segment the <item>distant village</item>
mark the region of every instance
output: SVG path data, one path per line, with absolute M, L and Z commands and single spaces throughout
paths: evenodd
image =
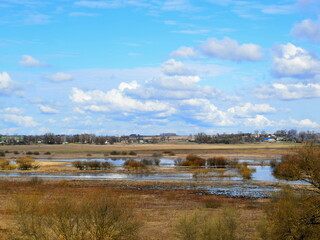
M 150 136 L 135 134 L 131 134 L 127 136 L 99 136 L 92 134 L 59 135 L 51 133 L 47 133 L 43 135 L 0 135 L 0 145 L 18 145 L 41 144 L 68 144 L 72 143 L 89 144 L 96 144 L 100 145 L 109 144 L 145 144 L 186 142 L 202 144 L 231 144 L 254 143 L 260 143 L 264 142 L 269 143 L 292 142 L 298 143 L 310 140 L 320 142 L 320 133 L 317 133 L 309 131 L 299 131 L 292 129 L 290 130 L 279 130 L 274 133 L 267 133 L 263 131 L 256 131 L 253 133 L 244 133 L 240 132 L 235 134 L 217 134 L 211 135 L 204 133 L 199 133 L 194 135 L 184 136 L 180 136 L 174 133 L 162 133 L 158 135 Z

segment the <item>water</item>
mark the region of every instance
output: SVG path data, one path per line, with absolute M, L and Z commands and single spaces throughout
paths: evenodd
M 145 173 L 122 173 L 100 172 L 66 172 L 52 173 L 30 172 L 0 172 L 0 177 L 9 177 L 30 178 L 34 177 L 45 178 L 56 178 L 78 180 L 93 180 L 136 181 L 159 181 L 163 180 L 167 182 L 183 181 L 185 184 L 176 186 L 179 189 L 190 189 L 202 191 L 206 194 L 223 195 L 231 197 L 253 197 L 258 198 L 270 196 L 270 193 L 278 190 L 275 187 L 259 186 L 259 183 L 292 183 L 283 180 L 279 180 L 272 175 L 272 170 L 271 166 L 254 165 L 257 164 L 261 164 L 261 160 L 244 159 L 240 159 L 239 162 L 249 162 L 249 168 L 255 169 L 252 175 L 252 181 L 248 180 L 243 180 L 239 175 L 236 169 L 232 168 L 225 168 L 223 172 L 219 172 L 214 169 L 210 172 L 202 174 L 193 175 L 193 173 L 188 171 L 177 173 L 155 173 L 151 174 Z M 43 161 L 66 162 L 71 163 L 75 161 L 99 161 L 103 162 L 107 161 L 111 163 L 114 169 L 123 169 L 124 162 L 129 159 L 142 160 L 141 158 L 110 158 L 104 159 L 99 159 L 39 159 L 35 161 Z M 181 171 L 185 169 L 177 166 L 175 166 L 175 160 L 170 158 L 159 158 L 159 169 L 176 169 Z M 203 186 L 196 186 L 191 183 L 200 183 L 205 185 Z M 68 164 L 64 166 L 72 167 L 72 164 Z M 206 185 L 211 182 L 215 186 Z M 262 160 L 265 163 L 269 160 Z M 221 183 L 221 186 L 217 185 L 217 183 Z M 147 158 L 151 160 L 156 158 Z M 227 184 L 227 187 L 222 187 Z M 297 181 L 295 183 L 302 183 Z

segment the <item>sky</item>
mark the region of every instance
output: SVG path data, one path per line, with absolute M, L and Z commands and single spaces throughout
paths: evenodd
M 44 134 L 50 132 L 57 134 L 71 134 L 90 133 L 100 135 L 116 135 L 139 134 L 150 135 L 170 132 L 186 135 L 202 132 L 209 134 L 263 131 L 274 132 L 279 129 L 320 132 L 320 0 L 167 0 L 0 0 L 0 134 Z

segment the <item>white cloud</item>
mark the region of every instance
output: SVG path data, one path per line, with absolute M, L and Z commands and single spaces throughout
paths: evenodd
M 262 113 L 275 113 L 276 111 L 276 109 L 272 107 L 268 104 L 258 104 L 246 103 L 239 106 L 236 106 L 228 109 L 228 112 L 234 116 L 245 117 L 249 117 L 253 114 Z
M 273 69 L 276 74 L 281 77 L 300 77 L 313 76 L 320 73 L 320 61 L 314 56 L 304 49 L 296 46 L 290 43 L 284 45 L 279 45 L 274 48 L 272 52 L 273 54 Z
M 84 91 L 76 88 L 72 88 L 72 91 L 70 97 L 71 100 L 76 103 L 109 103 L 108 107 L 115 111 L 141 112 L 156 112 L 167 111 L 171 109 L 170 105 L 164 102 L 156 101 L 140 101 L 127 96 L 119 89 L 113 89 L 109 91 L 105 92 L 100 90 Z
M 157 89 L 162 88 L 162 89 L 181 90 L 195 90 L 198 86 L 194 84 L 201 81 L 200 76 L 162 76 L 164 77 L 155 78 L 147 83 L 151 85 Z
M 110 110 L 109 108 L 105 106 L 91 105 L 89 106 L 84 107 L 85 110 L 88 110 L 94 112 L 109 112 Z
M 55 114 L 60 112 L 56 109 L 49 106 L 44 105 L 40 104 L 38 106 L 41 112 L 45 114 Z
M 34 121 L 33 117 L 29 116 L 21 116 L 13 114 L 4 114 L 0 119 L 1 119 L 6 122 L 13 123 L 23 127 L 34 127 L 38 125 L 38 123 Z
M 179 62 L 173 59 L 169 59 L 169 60 L 162 64 L 162 70 L 165 74 L 170 76 L 179 75 L 183 76 L 184 75 L 192 75 L 192 72 L 188 69 L 185 66 L 182 62 Z
M 320 126 L 318 123 L 314 122 L 309 119 L 304 119 L 299 121 L 297 120 L 292 119 L 290 120 L 292 124 L 296 127 L 301 128 L 319 128 Z
M 189 100 L 184 100 L 180 102 L 181 108 L 183 110 L 182 117 L 184 117 L 194 119 L 211 125 L 222 126 L 230 126 L 234 125 L 233 119 L 228 116 L 228 114 L 220 110 L 207 99 L 187 99 Z
M 248 118 L 244 120 L 244 125 L 248 126 L 252 128 L 253 127 L 261 129 L 268 127 L 273 126 L 275 123 L 264 116 L 259 114 L 260 115 L 257 115 L 253 118 Z
M 210 32 L 210 30 L 204 29 L 198 29 L 196 30 L 177 30 L 172 32 L 176 33 L 189 34 L 197 34 L 197 35 L 206 33 Z
M 270 86 L 265 86 L 254 90 L 258 98 L 277 98 L 285 100 L 301 99 L 308 98 L 319 98 L 320 96 L 320 84 L 311 83 L 305 84 L 302 83 L 290 84 L 275 83 Z
M 208 56 L 227 60 L 236 61 L 260 61 L 263 57 L 260 46 L 251 43 L 245 44 L 240 45 L 237 41 L 227 37 L 221 40 L 214 38 L 209 38 L 206 42 L 202 43 L 199 49 L 202 53 Z
M 196 10 L 196 7 L 191 5 L 190 4 L 188 0 L 165 0 L 163 4 L 162 9 L 168 11 L 192 11 Z
M 12 93 L 15 89 L 15 82 L 11 79 L 10 75 L 6 72 L 0 72 L 0 94 L 8 94 Z
M 320 19 L 317 21 L 313 21 L 309 19 L 305 19 L 307 20 L 303 20 L 301 23 L 295 24 L 292 30 L 292 33 L 294 36 L 304 38 L 316 43 L 320 43 Z
M 54 74 L 49 76 L 46 76 L 46 78 L 54 82 L 58 82 L 69 81 L 73 79 L 73 76 L 71 74 L 60 72 L 58 72 Z
M 120 1 L 79 1 L 75 2 L 75 6 L 76 5 L 84 7 L 93 8 L 113 8 L 121 6 L 121 5 Z
M 267 14 L 292 14 L 294 11 L 294 5 L 267 5 L 262 7 L 261 12 Z
M 20 62 L 21 65 L 27 67 L 42 67 L 46 66 L 46 64 L 40 61 L 29 55 L 24 55 L 23 54 L 22 59 Z
M 92 100 L 92 97 L 90 95 L 83 91 L 79 89 L 74 87 L 73 89 L 72 87 L 72 94 L 70 96 L 71 101 L 78 103 L 82 103 L 87 102 Z
M 0 110 L 0 112 L 3 112 L 15 114 L 20 114 L 24 113 L 24 110 L 20 108 L 12 107 L 8 107 L 6 108 L 2 109 L 4 110 Z
M 179 48 L 171 53 L 171 56 L 179 58 L 194 58 L 198 57 L 198 54 L 196 50 L 195 49 L 190 47 L 183 46 Z
M 119 90 L 123 92 L 124 91 L 127 89 L 131 90 L 136 89 L 139 87 L 139 83 L 138 85 L 137 81 L 133 81 L 129 83 L 123 82 L 122 81 L 119 85 Z
M 74 17 L 93 17 L 97 16 L 97 14 L 82 12 L 73 12 L 69 13 L 69 16 Z

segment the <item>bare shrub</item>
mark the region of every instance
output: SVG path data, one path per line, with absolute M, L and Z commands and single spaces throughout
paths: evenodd
M 29 157 L 24 157 L 22 158 L 18 158 L 16 161 L 17 164 L 19 169 L 22 170 L 26 170 L 35 169 L 39 168 L 39 165 L 36 164 L 34 159 Z
M 227 160 L 226 158 L 222 156 L 217 156 L 219 157 L 212 157 L 207 159 L 207 162 L 208 166 L 217 167 L 225 167 L 227 164 Z
M 8 239 L 13 240 L 99 240 L 133 240 L 138 239 L 137 234 L 140 227 L 140 222 L 136 221 L 128 204 L 118 199 L 111 198 L 105 195 L 99 196 L 91 196 L 79 199 L 67 194 L 66 196 L 52 199 L 48 199 L 42 196 L 18 196 L 15 200 L 15 214 L 16 226 L 15 230 L 10 233 Z
M 205 166 L 206 160 L 196 155 L 193 155 L 191 154 L 187 156 L 185 161 L 180 162 L 179 166 L 190 166 L 194 167 Z
M 211 216 L 207 213 L 204 213 L 199 210 L 194 211 L 190 214 L 184 215 L 179 218 L 175 228 L 175 234 L 177 239 L 186 240 L 232 240 L 236 239 L 235 236 L 237 224 L 236 219 L 236 211 L 233 209 L 226 209 L 220 214 L 215 216 Z
M 132 168 L 142 168 L 146 166 L 146 164 L 142 162 L 137 161 L 132 159 L 133 160 L 127 160 L 124 164 L 125 167 Z
M 80 170 L 84 170 L 85 169 L 85 165 L 84 161 L 74 161 L 72 164 L 72 165 Z
M 244 164 L 239 164 L 238 166 L 238 170 L 241 175 L 243 179 L 247 179 L 248 180 L 252 178 L 253 171 L 254 173 L 255 171 L 256 170 L 251 168 L 251 170 L 246 163 L 242 163 Z
M 296 193 L 292 190 L 287 188 L 276 194 L 271 202 L 265 207 L 265 214 L 258 226 L 258 230 L 260 234 L 261 239 L 266 240 L 299 239 L 303 239 L 314 240 L 319 239 L 320 225 L 320 197 L 316 195 L 312 195 L 300 192 Z
M 130 155 L 136 155 L 138 154 L 134 151 L 130 151 L 129 154 Z

